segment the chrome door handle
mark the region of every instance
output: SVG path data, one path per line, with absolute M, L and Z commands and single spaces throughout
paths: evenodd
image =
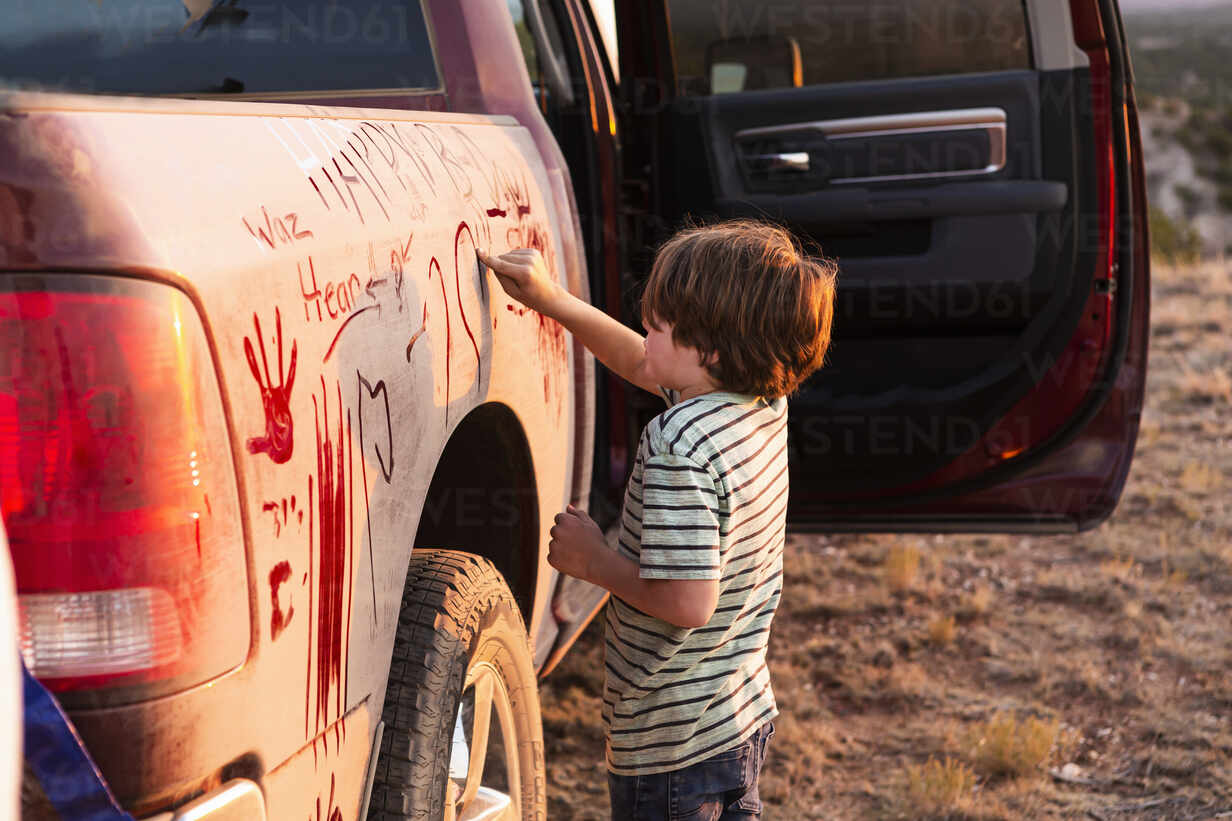
M 759 171 L 771 173 L 784 171 L 802 173 L 808 173 L 810 169 L 810 157 L 808 152 L 786 152 L 780 153 L 755 154 L 746 156 L 745 160 Z
M 883 138 L 935 135 L 942 140 L 948 132 L 985 131 L 988 141 L 988 164 L 982 168 L 928 171 L 866 176 L 830 176 L 829 184 L 848 184 L 956 177 L 973 177 L 997 173 L 1006 167 L 1008 155 L 1007 143 L 1008 117 L 1005 109 L 994 107 L 919 112 L 791 123 L 740 130 L 734 136 L 735 141 L 764 145 L 789 135 L 796 139 L 809 132 L 822 137 L 827 144 Z

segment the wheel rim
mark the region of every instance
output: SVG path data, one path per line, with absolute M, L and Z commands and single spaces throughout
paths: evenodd
M 486 661 L 468 669 L 462 697 L 456 717 L 451 755 L 445 817 L 446 821 L 518 821 L 521 816 L 521 777 L 518 753 L 518 740 L 512 705 L 504 679 L 496 668 Z

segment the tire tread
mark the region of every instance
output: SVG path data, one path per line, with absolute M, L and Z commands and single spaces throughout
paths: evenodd
M 461 692 L 466 667 L 457 660 L 465 659 L 471 640 L 478 629 L 481 614 L 503 603 L 521 620 L 520 612 L 500 573 L 486 560 L 460 551 L 417 549 L 412 553 L 398 620 L 389 679 L 382 715 L 386 728 L 382 738 L 368 817 L 370 821 L 406 821 L 410 819 L 441 819 L 449 761 L 435 754 L 443 734 L 451 744 L 457 695 Z

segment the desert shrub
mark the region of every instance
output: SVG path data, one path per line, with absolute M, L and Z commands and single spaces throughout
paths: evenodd
M 1220 208 L 1225 211 L 1232 211 L 1232 186 L 1224 185 L 1219 185 L 1217 193 L 1217 201 Z
M 1191 152 L 1197 151 L 1200 147 L 1200 138 L 1195 130 L 1187 125 L 1176 132 L 1176 139 L 1178 143 Z
M 1185 210 L 1186 215 L 1192 216 L 1197 213 L 1200 208 L 1201 202 L 1201 194 L 1195 189 L 1187 185 L 1179 184 L 1175 186 L 1176 193 Z
M 915 817 L 943 815 L 967 803 L 975 781 L 974 773 L 968 766 L 947 757 L 943 763 L 930 758 L 925 765 L 909 765 L 906 772 L 905 801 Z
M 1204 135 L 1206 147 L 1220 160 L 1232 156 L 1232 135 L 1225 131 L 1222 124 L 1206 122 L 1204 126 Z
M 909 545 L 894 545 L 888 552 L 884 566 L 885 579 L 890 590 L 896 593 L 904 593 L 912 588 L 917 577 L 921 561 L 922 555 L 919 549 Z
M 944 617 L 938 617 L 929 624 L 928 631 L 929 642 L 937 646 L 944 646 L 953 642 L 956 632 L 955 617 L 951 615 Z
M 1173 264 L 1192 264 L 1199 259 L 1201 252 L 1201 238 L 1192 225 L 1179 223 L 1173 220 L 1159 208 L 1150 207 L 1150 231 L 1152 256 Z
M 983 725 L 976 728 L 972 734 L 973 749 L 972 758 L 978 771 L 990 777 L 1005 777 L 1018 778 L 1037 773 L 1046 762 L 1057 739 L 1060 727 L 1057 721 L 1044 721 L 1031 716 L 1020 723 L 1012 714 L 1000 713 Z
M 1217 165 L 1211 172 L 1211 179 L 1218 184 L 1223 185 L 1232 184 L 1232 161 L 1226 160 Z

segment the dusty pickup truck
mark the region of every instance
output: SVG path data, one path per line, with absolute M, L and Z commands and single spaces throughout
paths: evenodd
M 1145 376 L 1149 281 L 1142 166 L 1129 60 L 1114 0 L 903 0 L 874 4 L 598 0 L 357 0 L 345 3 L 292 0 L 47 0 L 10 5 L 0 46 L 0 499 L 15 568 L 22 660 L 59 698 L 119 801 L 136 816 L 168 819 L 539 818 L 545 815 L 545 768 L 536 687 L 603 603 L 604 591 L 563 580 L 544 561 L 552 517 L 572 501 L 606 526 L 617 520 L 631 443 L 662 403 L 600 369 L 557 323 L 509 302 L 474 252 L 535 246 L 571 292 L 637 328 L 636 290 L 651 248 L 687 217 L 754 215 L 777 219 L 841 259 L 832 361 L 792 399 L 789 439 L 792 526 L 838 530 L 1073 530 L 1094 527 L 1113 512 L 1132 456 Z

